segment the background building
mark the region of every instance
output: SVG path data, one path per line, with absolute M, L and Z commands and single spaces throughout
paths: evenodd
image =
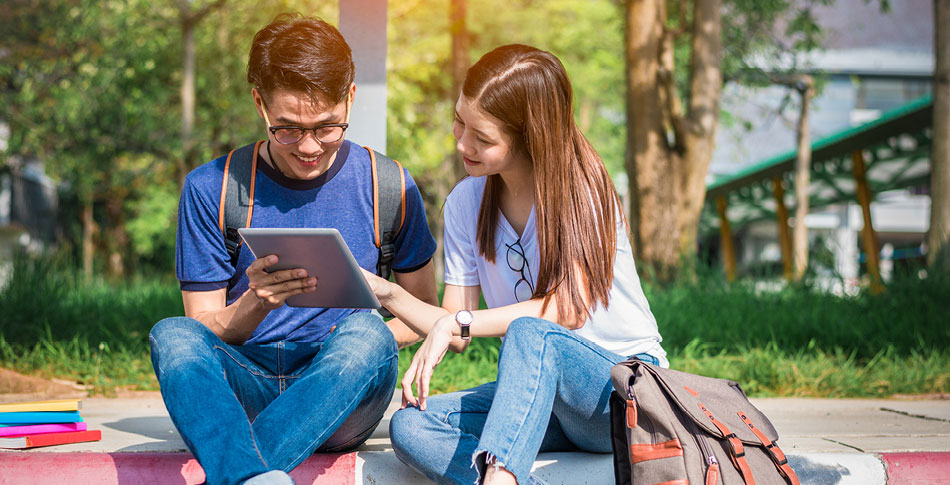
M 799 62 L 820 81 L 821 89 L 810 105 L 810 131 L 812 140 L 817 141 L 877 119 L 884 114 L 913 102 L 930 93 L 934 64 L 932 3 L 927 0 L 894 0 L 888 13 L 881 12 L 879 3 L 860 0 L 838 0 L 832 6 L 815 7 L 814 13 L 825 34 L 824 49 L 810 54 Z M 730 115 L 723 117 L 710 170 L 710 183 L 796 148 L 796 125 L 799 114 L 797 93 L 784 86 L 751 88 L 730 84 L 723 91 L 722 110 Z M 893 265 L 921 258 L 929 222 L 930 201 L 927 182 L 906 188 L 875 193 L 870 212 L 883 260 L 881 267 L 885 279 Z M 823 206 L 813 206 L 806 220 L 813 254 L 830 253 L 826 269 L 841 277 L 846 286 L 855 286 L 862 272 L 863 248 L 857 233 L 864 227 L 860 207 L 853 201 Z M 762 266 L 782 266 L 776 221 L 771 218 L 733 227 L 740 273 Z M 707 228 L 706 246 L 715 250 L 718 236 Z

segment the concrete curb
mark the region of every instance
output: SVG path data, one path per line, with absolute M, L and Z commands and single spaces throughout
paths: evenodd
M 883 463 L 878 457 L 872 454 L 860 453 L 805 453 L 787 456 L 790 464 L 798 476 L 802 484 L 817 484 L 862 485 L 883 484 L 888 483 Z
M 97 485 L 163 484 L 198 485 L 204 481 L 204 472 L 190 453 L 119 452 L 115 453 L 71 452 L 60 453 L 38 452 L 0 452 L 0 484 Z M 789 461 L 803 484 L 875 485 L 932 484 L 950 483 L 950 452 L 907 452 L 882 454 L 862 453 L 806 453 L 789 455 Z M 407 485 L 427 482 L 424 478 L 399 462 L 391 451 L 362 451 L 344 454 L 313 455 L 290 474 L 298 484 L 369 485 Z M 550 485 L 565 484 L 613 484 L 612 459 L 610 454 L 567 453 L 542 453 L 534 464 L 534 474 Z
M 906 485 L 915 484 L 919 485 L 945 483 L 950 483 L 950 452 L 907 452 L 905 453 L 883 453 L 881 457 L 886 466 L 889 485 Z
M 760 398 L 752 402 L 770 417 L 781 438 L 780 443 L 803 484 L 950 484 L 950 401 L 930 399 L 913 401 L 850 399 Z M 189 485 L 203 482 L 204 473 L 176 431 L 158 394 L 134 399 L 85 398 L 82 413 L 90 428 L 103 431 L 103 440 L 22 451 L 0 451 L 0 484 L 92 484 L 97 485 L 166 484 Z M 390 408 L 373 436 L 354 453 L 312 456 L 290 474 L 299 484 L 408 485 L 426 483 L 425 479 L 396 459 L 388 435 L 389 416 L 400 406 L 400 396 L 395 393 Z M 534 474 L 551 485 L 613 484 L 611 454 L 566 453 L 542 453 L 534 464 Z

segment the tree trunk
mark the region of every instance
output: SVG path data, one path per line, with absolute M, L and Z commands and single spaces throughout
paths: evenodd
M 933 270 L 945 273 L 950 272 L 950 248 L 947 243 L 950 238 L 950 26 L 950 0 L 934 0 L 934 40 L 936 61 L 935 65 L 933 89 L 933 129 L 931 163 L 931 215 L 928 242 L 928 263 Z
M 466 0 L 451 0 L 450 7 L 450 27 L 452 46 L 451 59 L 453 82 L 452 96 L 451 100 L 453 106 L 461 91 L 465 76 L 470 64 L 469 52 L 470 42 L 466 22 Z M 463 178 L 466 174 L 459 154 L 453 151 L 450 173 L 454 174 L 453 182 Z
M 202 19 L 213 11 L 223 7 L 227 0 L 214 0 L 196 11 L 192 10 L 196 0 L 178 0 L 179 22 L 182 29 L 183 55 L 183 69 L 181 89 L 182 111 L 182 158 L 178 162 L 177 166 L 179 185 L 183 187 L 185 176 L 195 165 L 195 147 L 193 136 L 195 113 L 195 30 Z
M 665 2 L 658 0 L 629 0 L 626 4 L 627 122 L 626 165 L 630 182 L 630 218 L 635 255 L 641 265 L 651 268 L 660 279 L 669 279 L 682 261 L 690 259 L 695 250 L 699 218 L 705 196 L 705 179 L 712 156 L 718 119 L 722 79 L 720 66 L 722 52 L 721 29 L 721 0 L 695 0 L 693 10 L 689 91 L 687 113 L 682 113 L 681 97 L 676 88 L 673 50 L 675 33 L 666 28 Z
M 466 23 L 466 0 L 451 0 L 449 7 L 449 25 L 451 40 L 452 89 L 449 101 L 454 107 L 460 93 L 465 76 L 470 63 L 469 52 L 469 38 Z M 453 147 L 452 152 L 443 159 L 434 181 L 435 195 L 435 205 L 428 205 L 434 208 L 440 207 L 456 182 L 466 175 L 465 169 L 460 156 Z M 440 211 L 432 211 L 429 218 L 429 222 L 434 231 L 434 235 L 438 244 L 434 260 L 437 279 L 441 280 L 444 275 L 444 258 L 443 229 L 444 225 Z
M 663 0 L 629 0 L 626 5 L 626 37 L 625 42 L 627 95 L 626 112 L 627 116 L 626 167 L 629 178 L 631 241 L 638 264 L 656 272 L 660 278 L 665 278 L 678 261 L 677 225 L 669 223 L 676 220 L 676 206 L 672 200 L 675 185 L 671 176 L 675 167 L 674 157 L 667 144 L 663 107 L 657 94 L 660 90 L 659 73 L 664 20 Z
M 793 231 L 793 281 L 801 281 L 808 266 L 808 236 L 805 218 L 809 211 L 809 194 L 811 159 L 811 148 L 808 113 L 813 84 L 811 76 L 803 76 L 796 87 L 800 95 L 801 102 L 799 122 L 797 128 L 797 151 L 795 181 L 796 206 L 795 215 L 795 225 Z
M 582 133 L 586 135 L 589 131 L 592 124 L 592 113 L 594 109 L 594 104 L 590 97 L 586 96 L 583 96 L 580 101 L 579 106 L 578 127 Z
M 108 254 L 108 267 L 109 277 L 116 281 L 120 280 L 124 277 L 126 272 L 124 256 L 128 247 L 129 239 L 124 227 L 125 221 L 123 210 L 125 195 L 113 193 L 105 200 L 105 207 L 109 222 L 109 226 L 106 230 L 107 238 L 105 246 Z
M 193 130 L 195 114 L 195 44 L 194 35 L 195 25 L 190 16 L 183 18 L 181 24 L 184 53 L 181 91 L 182 111 L 182 157 L 179 167 L 179 183 L 183 187 L 185 177 L 193 166 Z
M 94 241 L 94 236 L 96 229 L 94 218 L 93 203 L 91 197 L 84 197 L 81 203 L 82 205 L 82 264 L 84 277 L 87 283 L 91 282 L 93 275 L 94 254 L 95 250 Z
M 696 0 L 694 10 L 694 22 L 691 48 L 690 81 L 690 92 L 687 118 L 684 128 L 682 166 L 679 170 L 681 185 L 680 207 L 678 217 L 680 254 L 687 256 L 695 255 L 699 220 L 704 203 L 706 191 L 706 178 L 713 154 L 719 115 L 719 104 L 722 85 L 721 60 L 722 53 L 721 16 L 721 0 Z

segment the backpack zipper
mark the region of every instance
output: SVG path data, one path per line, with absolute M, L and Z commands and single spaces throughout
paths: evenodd
M 694 435 L 695 439 L 699 445 L 707 465 L 707 469 L 714 464 L 718 464 L 718 460 L 712 452 L 707 440 L 709 440 L 704 433 L 700 431 L 694 421 L 688 416 L 683 416 L 684 412 L 677 408 L 681 415 L 687 422 L 691 433 Z

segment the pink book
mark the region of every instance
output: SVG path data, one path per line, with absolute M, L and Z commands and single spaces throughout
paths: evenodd
M 48 433 L 7 437 L 0 438 L 0 448 L 19 449 L 47 446 L 60 444 L 75 443 L 101 440 L 101 430 L 86 430 L 84 431 L 71 431 L 55 433 Z
M 78 422 L 74 423 L 46 424 L 0 427 L 0 437 L 6 436 L 23 435 L 29 435 L 50 433 L 74 431 L 83 431 L 87 429 L 87 424 L 83 422 Z

